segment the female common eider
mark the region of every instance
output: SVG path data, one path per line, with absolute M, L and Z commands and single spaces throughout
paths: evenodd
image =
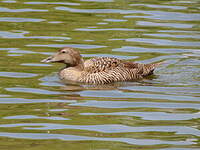
M 90 59 L 84 61 L 82 57 L 79 52 L 76 49 L 68 47 L 63 47 L 65 48 L 60 49 L 57 53 L 41 61 L 42 62 L 55 62 L 64 63 L 66 66 L 59 72 L 59 76 L 61 80 L 69 80 L 69 81 L 85 83 L 90 84 L 106 84 L 115 82 L 130 81 L 141 79 L 149 75 L 153 74 L 154 69 L 162 63 L 143 64 L 132 62 L 127 61 L 115 58 L 105 57 L 98 57 Z

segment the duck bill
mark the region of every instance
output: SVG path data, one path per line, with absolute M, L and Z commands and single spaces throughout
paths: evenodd
M 44 63 L 49 63 L 54 62 L 53 57 L 54 56 L 49 56 L 51 57 L 47 57 L 47 58 L 42 60 L 41 62 Z

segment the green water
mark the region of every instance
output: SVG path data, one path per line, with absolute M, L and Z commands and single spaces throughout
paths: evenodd
M 0 0 L 0 150 L 99 150 L 200 150 L 200 90 L 199 86 L 200 82 L 200 57 L 200 3 L 196 0 L 185 1 L 181 0 L 174 1 L 150 0 L 71 0 L 67 1 L 61 0 Z M 56 72 L 63 66 L 59 64 L 43 64 L 39 62 L 64 46 L 69 46 L 78 48 L 85 59 L 96 56 L 106 56 L 146 63 L 165 61 L 165 64 L 156 70 L 154 75 L 142 81 L 121 83 L 101 86 L 73 85 L 60 83 Z

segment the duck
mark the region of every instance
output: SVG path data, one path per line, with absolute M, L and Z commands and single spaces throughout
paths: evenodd
M 149 64 L 145 64 L 134 62 L 124 60 L 116 58 L 110 57 L 95 57 L 90 59 L 84 60 L 80 53 L 77 49 L 70 47 L 66 47 L 59 49 L 58 52 L 53 55 L 42 60 L 41 62 L 46 63 L 61 63 L 65 64 L 65 67 L 60 70 L 58 74 L 60 79 L 62 80 L 82 83 L 91 84 L 107 84 L 117 82 L 126 82 L 131 81 L 140 80 L 146 77 L 147 76 L 152 75 L 156 67 L 157 67 L 164 62 L 153 63 Z

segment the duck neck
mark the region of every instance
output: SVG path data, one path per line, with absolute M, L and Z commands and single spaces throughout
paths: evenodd
M 81 57 L 81 60 L 76 64 L 72 66 L 69 67 L 72 67 L 77 70 L 79 71 L 83 71 L 84 67 L 84 61 Z M 70 66 L 66 65 L 66 68 Z
M 81 63 L 73 67 L 76 69 L 80 71 L 83 71 L 84 67 L 84 64 Z

